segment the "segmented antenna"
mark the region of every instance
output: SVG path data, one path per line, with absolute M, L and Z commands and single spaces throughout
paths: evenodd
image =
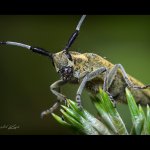
M 68 50 L 71 46 L 77 37 L 80 30 L 80 28 L 86 16 L 87 15 L 82 15 L 82 16 L 78 24 L 77 25 L 75 32 L 73 33 L 69 39 L 67 44 L 65 48 L 64 49 L 65 52 L 68 53 Z
M 82 15 L 82 16 L 76 28 L 76 30 L 78 30 L 79 31 L 82 24 L 86 16 L 87 15 Z
M 52 54 L 51 53 L 47 51 L 42 48 L 34 47 L 21 43 L 9 41 L 5 41 L 7 42 L 0 42 L 0 44 L 9 45 L 11 45 L 25 48 L 30 50 L 34 52 L 42 55 L 47 56 L 51 58 L 52 58 Z
M 44 48 L 32 47 L 32 46 L 21 43 L 9 41 L 5 41 L 7 42 L 0 42 L 0 44 L 9 45 L 17 46 L 25 48 L 31 50 L 36 53 L 46 56 L 47 56 L 53 59 L 52 56 L 53 58 L 53 54 L 43 49 Z M 68 50 L 71 46 L 75 40 L 78 35 L 80 28 L 86 16 L 87 15 L 82 15 L 81 19 L 80 19 L 78 24 L 77 25 L 75 32 L 73 33 L 69 39 L 67 44 L 64 50 L 70 59 L 70 60 L 72 59 L 68 52 Z

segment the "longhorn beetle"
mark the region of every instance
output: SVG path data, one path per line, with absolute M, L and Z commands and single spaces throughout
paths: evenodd
M 60 74 L 61 78 L 50 86 L 50 89 L 53 94 L 57 96 L 57 101 L 51 108 L 47 110 L 41 113 L 42 118 L 43 116 L 53 112 L 60 104 L 62 101 L 66 102 L 66 97 L 60 91 L 60 87 L 68 83 L 79 84 L 79 87 L 76 93 L 76 101 L 79 108 L 82 108 L 81 101 L 81 95 L 85 87 L 88 90 L 92 93 L 95 94 L 99 91 L 99 87 L 102 87 L 104 91 L 106 91 L 114 102 L 119 101 L 126 102 L 125 89 L 127 86 L 131 91 L 137 103 L 139 103 L 143 105 L 150 104 L 150 90 L 147 89 L 150 85 L 145 86 L 140 82 L 136 79 L 126 73 L 125 70 L 121 64 L 115 64 L 115 65 L 98 55 L 93 53 L 84 53 L 82 54 L 78 52 L 73 51 L 69 51 L 70 48 L 79 34 L 80 28 L 86 16 L 87 15 L 83 15 L 79 21 L 75 30 L 69 39 L 65 47 L 62 51 L 56 53 L 52 53 L 43 49 L 43 48 L 34 47 L 21 43 L 8 41 L 4 42 L 0 42 L 0 44 L 5 45 L 12 45 L 22 47 L 47 57 L 52 61 L 52 63 L 56 70 L 56 72 Z

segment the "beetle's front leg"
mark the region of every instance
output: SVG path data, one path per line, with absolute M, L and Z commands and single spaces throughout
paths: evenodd
M 64 81 L 65 80 L 59 80 L 55 82 L 50 86 L 50 88 L 51 92 L 55 95 L 57 96 L 57 101 L 50 109 L 46 110 L 41 113 L 41 117 L 43 118 L 43 116 L 44 116 L 51 113 L 56 109 L 59 107 L 60 103 L 60 102 L 65 101 L 66 101 L 66 97 L 62 94 L 60 92 L 60 87 L 68 82 Z
M 82 107 L 81 102 L 81 95 L 85 86 L 87 82 L 88 81 L 92 80 L 94 78 L 107 70 L 105 67 L 102 67 L 96 70 L 91 72 L 92 73 L 87 73 L 83 79 L 77 91 L 76 96 L 76 101 L 78 105 L 79 109 L 80 108 Z

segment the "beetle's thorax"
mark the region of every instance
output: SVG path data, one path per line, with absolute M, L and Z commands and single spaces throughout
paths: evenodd
M 65 80 L 71 80 L 73 78 L 80 79 L 82 73 L 83 75 L 85 71 L 86 72 L 90 72 L 95 70 L 101 67 L 105 66 L 105 63 L 109 69 L 110 66 L 111 68 L 111 64 L 107 64 L 109 63 L 101 57 L 95 54 L 91 53 L 84 53 L 82 54 L 78 52 L 71 51 L 70 50 L 69 55 L 71 55 L 72 60 L 69 60 L 66 54 L 62 51 L 61 52 L 55 53 L 53 56 L 54 65 L 57 72 L 60 73 L 61 77 Z
M 85 64 L 88 64 L 88 58 L 83 54 L 76 52 L 72 52 L 74 51 L 69 52 L 70 56 L 71 54 L 72 60 L 68 59 L 67 55 L 62 51 L 61 52 L 55 53 L 53 56 L 53 60 L 56 71 L 56 72 L 60 73 L 61 76 L 63 80 L 71 80 L 72 78 L 76 78 L 78 79 L 81 73 L 87 70 L 88 66 Z

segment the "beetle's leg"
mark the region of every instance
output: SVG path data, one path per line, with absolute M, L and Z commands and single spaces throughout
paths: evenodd
M 107 71 L 104 79 L 103 90 L 108 93 L 108 94 L 114 105 L 115 108 L 116 106 L 116 102 L 108 91 L 109 88 L 114 80 L 115 77 L 117 73 L 117 72 L 119 68 L 121 72 L 125 81 L 128 86 L 128 87 L 136 89 L 144 89 L 150 87 L 150 85 L 147 85 L 142 87 L 133 85 L 133 84 L 129 79 L 129 78 L 125 70 L 121 64 L 116 64 L 113 68 Z
M 145 89 L 149 87 L 150 87 L 150 85 L 142 86 L 144 87 L 136 86 L 130 81 L 128 76 L 126 72 L 125 71 L 125 70 L 121 64 L 117 64 L 107 73 L 105 78 L 104 81 L 103 89 L 106 91 L 108 91 L 108 89 L 111 85 L 114 79 L 116 74 L 117 74 L 118 69 L 120 69 L 122 74 L 125 81 L 128 86 L 128 87 L 136 89 Z
M 107 70 L 105 74 L 104 80 L 103 89 L 108 95 L 110 99 L 113 103 L 114 107 L 116 107 L 116 102 L 113 98 L 111 94 L 108 92 L 108 88 L 110 87 L 110 83 L 109 85 L 110 81 L 108 80 L 112 79 L 113 80 L 115 76 L 115 75 L 116 74 L 112 75 L 112 68 L 111 70 Z M 111 77 L 111 78 L 110 79 L 110 77 Z M 111 83 L 112 83 L 112 82 L 111 81 Z
M 41 115 L 42 118 L 43 116 L 51 113 L 56 109 L 57 109 L 60 104 L 60 102 L 65 101 L 66 101 L 66 97 L 62 94 L 60 92 L 60 87 L 68 82 L 61 80 L 57 80 L 59 81 L 54 82 L 50 87 L 51 92 L 55 95 L 57 96 L 57 101 L 51 108 L 47 110 L 42 112 Z
M 87 73 L 87 74 L 83 79 L 77 91 L 76 96 L 76 101 L 78 105 L 79 108 L 81 108 L 81 95 L 84 88 L 88 80 L 89 82 L 91 80 L 100 74 L 106 71 L 106 68 L 104 67 L 102 67 L 96 70 L 91 72 L 92 73 Z

